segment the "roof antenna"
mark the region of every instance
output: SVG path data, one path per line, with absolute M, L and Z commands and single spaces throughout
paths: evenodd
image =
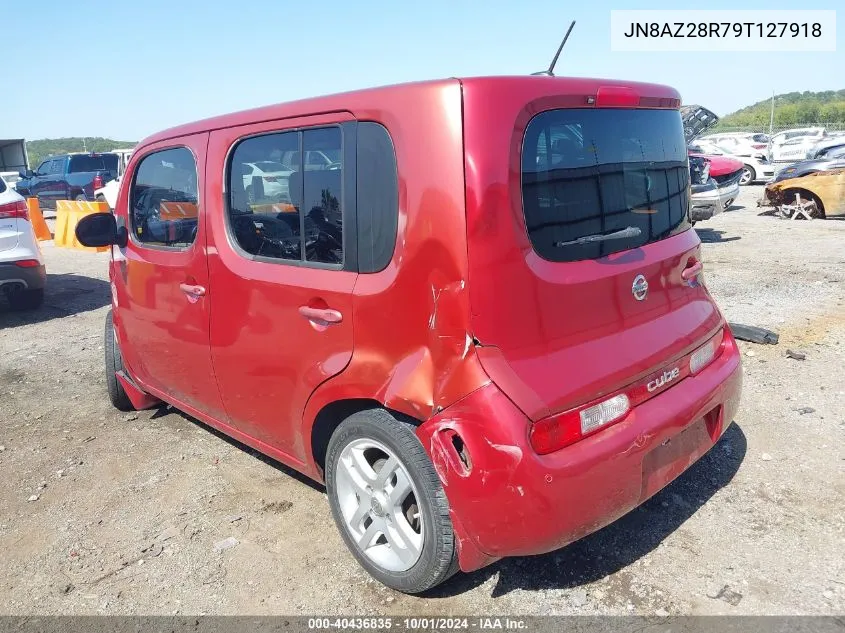
M 548 69 L 543 71 L 532 73 L 532 75 L 542 75 L 554 77 L 553 71 L 563 48 L 566 43 L 571 32 L 576 22 L 573 20 L 570 25 Z

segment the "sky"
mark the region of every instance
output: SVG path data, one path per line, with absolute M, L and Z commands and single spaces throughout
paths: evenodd
M 845 85 L 845 4 L 840 0 L 810 0 L 805 9 L 838 9 L 836 53 L 629 53 L 610 52 L 610 9 L 797 9 L 804 4 L 777 0 L 711 0 L 701 5 L 681 5 L 676 1 L 595 0 L 578 2 L 559 0 L 425 0 L 360 1 L 320 0 L 241 0 L 237 2 L 178 0 L 146 0 L 139 2 L 112 0 L 46 0 L 37 8 L 4 11 L 3 40 L 7 52 L 6 81 L 0 101 L 0 137 L 33 139 L 72 136 L 97 136 L 133 142 L 167 127 L 215 115 L 285 101 L 372 86 L 444 77 L 531 73 L 547 67 L 571 19 L 578 21 L 556 69 L 556 74 L 646 81 L 669 84 L 679 90 L 685 103 L 697 103 L 723 115 L 777 93 L 844 89 Z

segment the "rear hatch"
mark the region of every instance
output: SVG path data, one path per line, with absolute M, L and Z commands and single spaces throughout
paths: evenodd
M 700 262 L 700 242 L 688 219 L 690 174 L 683 126 L 678 110 L 573 107 L 541 110 L 523 104 L 524 134 L 508 143 L 511 156 L 507 193 L 497 195 L 494 184 L 481 197 L 475 193 L 478 170 L 493 162 L 471 147 L 483 132 L 470 118 L 474 108 L 467 106 L 468 237 L 473 328 L 480 360 L 493 381 L 533 420 L 579 407 L 653 375 L 659 376 L 719 331 L 723 319 L 705 288 L 692 273 Z
M 680 111 L 683 124 L 684 134 L 687 143 L 700 136 L 706 131 L 715 125 L 719 121 L 719 117 L 714 113 L 699 105 L 694 104 L 680 107 Z

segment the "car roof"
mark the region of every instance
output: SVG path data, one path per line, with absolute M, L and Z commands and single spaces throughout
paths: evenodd
M 413 107 L 414 99 L 422 92 L 438 92 L 458 84 L 466 89 L 488 89 L 495 87 L 501 90 L 524 90 L 529 94 L 541 86 L 554 89 L 562 94 L 595 94 L 599 87 L 615 87 L 635 89 L 648 96 L 680 100 L 680 95 L 672 88 L 664 85 L 593 78 L 554 77 L 526 75 L 522 76 L 500 76 L 438 79 L 371 88 L 275 104 L 214 117 L 170 128 L 152 135 L 140 142 L 136 149 L 165 140 L 230 127 L 280 119 L 347 111 L 363 119 L 376 120 L 387 104 L 403 111 Z

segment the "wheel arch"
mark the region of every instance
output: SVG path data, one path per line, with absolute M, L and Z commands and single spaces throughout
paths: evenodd
M 326 455 L 329 441 L 333 433 L 341 423 L 352 415 L 361 411 L 372 409 L 379 409 L 387 411 L 399 419 L 418 427 L 423 421 L 407 413 L 392 409 L 381 402 L 372 398 L 360 397 L 348 397 L 324 403 L 314 417 L 307 435 L 310 439 L 309 446 L 311 460 L 314 465 L 316 475 L 323 481 Z
M 798 194 L 802 197 L 814 201 L 816 204 L 821 217 L 825 217 L 825 211 L 824 204 L 820 196 L 808 189 L 800 187 L 790 187 L 782 191 L 783 199 L 789 203 L 794 202 L 794 194 Z
M 743 167 L 748 170 L 749 170 L 753 177 L 751 179 L 748 184 L 752 183 L 756 180 L 758 175 L 757 170 L 751 163 L 743 163 Z

